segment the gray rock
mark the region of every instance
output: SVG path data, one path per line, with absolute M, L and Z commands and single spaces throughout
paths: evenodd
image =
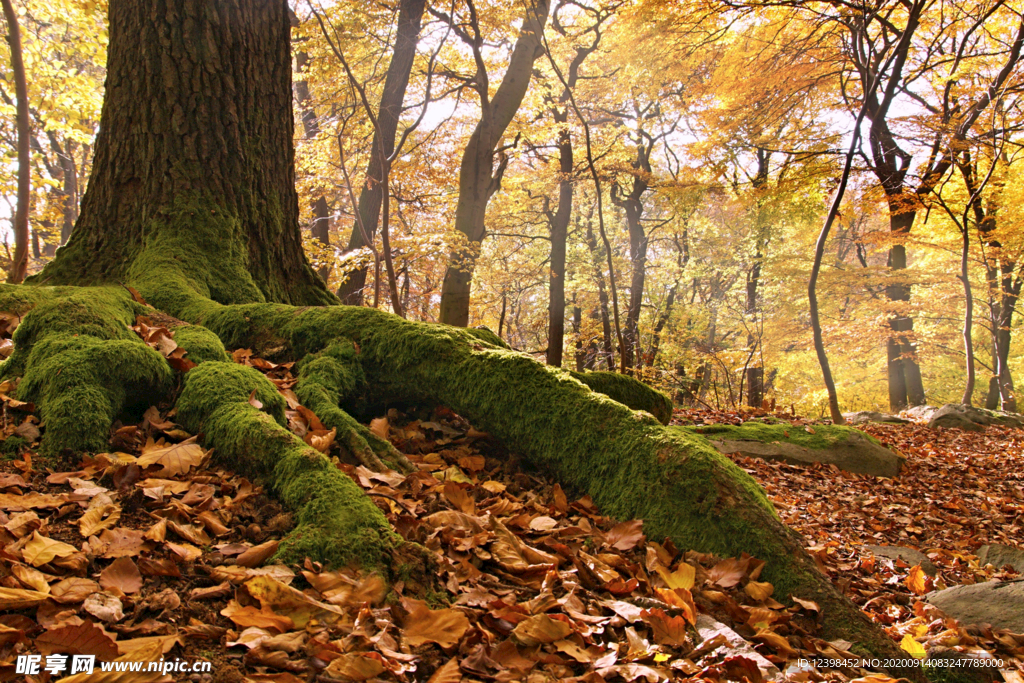
M 984 427 L 990 422 L 987 417 L 961 404 L 948 404 L 936 411 L 926 425 L 930 428 L 959 428 L 966 431 L 983 431 Z
M 858 412 L 843 413 L 844 418 L 848 424 L 855 425 L 874 423 L 909 424 L 912 420 L 888 414 L 872 411 L 856 411 Z
M 957 619 L 965 625 L 979 624 L 989 624 L 996 629 L 1008 629 L 1015 633 L 1024 633 L 1024 580 L 1003 582 L 993 581 L 978 584 L 959 586 L 931 593 L 925 596 L 925 600 L 937 607 L 948 615 Z
M 866 545 L 865 548 L 871 551 L 874 555 L 894 560 L 902 560 L 912 567 L 919 565 L 926 574 L 933 577 L 938 573 L 938 567 L 923 553 L 917 550 L 911 548 L 898 546 L 886 546 Z
M 933 428 L 938 427 L 956 427 L 971 431 L 981 431 L 984 426 L 995 425 L 1014 428 L 1024 427 L 1024 417 L 1018 414 L 1001 411 L 993 411 L 960 404 L 948 404 L 934 412 L 929 419 L 928 426 Z
M 821 449 L 813 449 L 782 441 L 770 442 L 747 440 L 716 440 L 709 435 L 710 442 L 716 449 L 725 454 L 738 454 L 770 460 L 781 460 L 790 464 L 805 465 L 816 463 L 832 464 L 847 472 L 884 477 L 896 477 L 906 459 L 878 444 L 856 430 L 850 430 L 850 435 L 845 440 Z
M 951 674 L 955 675 L 955 680 L 962 683 L 990 683 L 1004 680 L 993 656 L 986 651 L 974 652 L 960 652 L 950 648 L 940 647 L 935 647 L 928 650 L 924 663 L 925 667 L 932 666 L 943 670 L 940 674 L 940 680 L 949 680 Z M 982 666 L 977 663 L 979 659 L 990 665 Z
M 1001 544 L 989 544 L 981 547 L 977 553 L 980 565 L 990 564 L 1001 570 L 1002 566 L 1010 565 L 1018 572 L 1024 574 L 1024 549 L 1017 548 Z
M 925 421 L 930 420 L 933 415 L 938 409 L 937 407 L 928 405 L 923 405 L 921 406 L 914 406 L 902 412 L 901 415 L 905 416 L 910 419 L 920 421 Z

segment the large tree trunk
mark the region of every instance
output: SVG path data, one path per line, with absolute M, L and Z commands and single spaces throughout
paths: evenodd
M 519 108 L 531 80 L 533 63 L 541 54 L 541 41 L 550 6 L 550 0 L 530 0 L 526 7 L 522 29 L 514 47 L 505 74 L 492 99 L 487 94 L 487 74 L 479 69 L 476 77 L 481 93 L 481 116 L 464 150 L 459 173 L 459 193 L 454 226 L 464 239 L 464 244 L 454 251 L 443 281 L 439 316 L 440 322 L 461 327 L 468 327 L 472 277 L 480 245 L 486 234 L 485 221 L 487 205 L 492 195 L 499 189 L 508 158 L 502 154 L 496 169 L 494 162 L 498 145 Z
M 211 3 L 207 0 L 112 0 L 110 4 L 110 43 L 106 90 L 92 176 L 72 238 L 36 281 L 41 284 L 57 283 L 96 284 L 126 281 L 134 271 L 152 266 L 145 257 L 161 242 L 169 245 L 161 258 L 178 259 L 211 299 L 226 303 L 272 300 L 298 304 L 323 303 L 331 298 L 303 255 L 298 225 L 298 204 L 294 181 L 293 129 L 291 111 L 290 21 L 285 3 L 269 1 Z M 188 233 L 190 240 L 169 243 Z
M 897 412 L 909 406 L 923 405 L 926 399 L 919 365 L 916 356 L 916 346 L 912 343 L 913 320 L 906 315 L 894 314 L 889 319 L 891 333 L 887 341 L 888 383 L 890 411 Z M 916 215 L 915 211 L 906 209 L 901 192 L 889 195 L 890 231 L 897 240 L 904 240 L 908 237 Z M 888 267 L 897 273 L 907 268 L 906 248 L 904 244 L 896 243 L 891 246 L 888 259 Z M 910 302 L 911 288 L 902 282 L 886 286 L 886 297 L 893 302 Z
M 390 156 L 394 149 L 398 126 L 416 52 L 426 0 L 401 0 L 394 48 L 389 65 L 377 117 L 377 129 L 374 133 L 368 165 L 356 208 L 358 216 L 354 221 L 346 252 L 369 246 L 363 234 L 364 229 L 370 240 L 374 240 L 378 227 L 384 195 L 384 160 L 379 152 L 383 149 L 384 157 Z M 346 303 L 361 306 L 368 268 L 363 266 L 348 274 L 348 279 L 339 287 L 338 296 Z
M 21 315 L 12 356 L 0 367 L 0 380 L 21 377 L 17 398 L 35 403 L 45 426 L 43 452 L 107 450 L 111 424 L 126 408 L 176 399 L 177 420 L 214 450 L 219 461 L 256 477 L 295 514 L 296 526 L 281 547 L 279 558 L 293 563 L 310 557 L 334 565 L 356 564 L 395 577 L 395 554 L 416 551 L 392 530 L 381 512 L 348 476 L 286 429 L 285 401 L 272 383 L 254 369 L 233 363 L 224 348 L 248 347 L 265 357 L 300 360 L 296 396 L 330 428 L 338 429 L 338 443 L 369 467 L 411 470 L 401 454 L 360 425 L 344 409 L 365 399 L 447 405 L 503 441 L 528 462 L 592 498 L 606 515 L 642 519 L 650 538 L 671 538 L 678 546 L 732 557 L 746 551 L 767 562 L 764 573 L 782 599 L 793 594 L 821 605 L 827 637 L 849 639 L 877 657 L 899 657 L 894 644 L 820 574 L 798 535 L 785 527 L 754 480 L 700 437 L 626 406 L 648 409 L 668 422 L 670 403 L 632 378 L 605 373 L 573 375 L 508 349 L 493 333 L 411 322 L 376 309 L 320 304 L 337 304 L 302 255 L 291 171 L 292 151 L 287 5 L 281 0 L 112 0 L 108 87 L 92 180 L 72 240 L 31 286 L 0 285 L 0 310 Z M 130 330 L 138 315 L 155 313 L 139 296 L 175 321 L 175 340 L 197 365 L 179 374 Z

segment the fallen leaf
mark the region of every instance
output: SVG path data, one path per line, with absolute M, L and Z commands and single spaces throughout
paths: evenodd
M 112 622 L 116 622 L 123 618 L 123 607 L 120 599 L 116 596 L 106 592 L 98 592 L 89 596 L 83 603 L 83 609 L 90 614 L 103 621 Z
M 34 566 L 40 566 L 48 563 L 58 557 L 65 558 L 79 551 L 73 546 L 41 535 L 36 531 L 29 542 L 22 549 L 24 560 Z
M 529 618 L 519 623 L 512 632 L 512 636 L 519 643 L 525 646 L 530 646 L 554 642 L 565 638 L 572 633 L 572 628 L 568 623 L 551 617 L 546 614 L 541 614 Z
M 0 610 L 19 610 L 34 607 L 46 601 L 49 596 L 47 593 L 31 590 L 0 587 Z
M 924 659 L 927 655 L 926 651 L 922 644 L 917 641 L 910 633 L 905 635 L 900 643 L 900 648 L 907 652 L 916 659 Z
M 403 598 L 402 603 L 408 613 L 403 624 L 402 639 L 411 647 L 417 647 L 425 643 L 432 642 L 446 649 L 455 646 L 470 627 L 470 623 L 465 614 L 458 610 L 449 608 L 437 610 L 431 610 L 424 601 Z
M 385 668 L 380 655 L 374 652 L 360 653 L 344 654 L 332 660 L 328 665 L 325 671 L 328 675 L 359 681 L 367 680 L 376 676 L 383 672 Z
M 176 476 L 186 473 L 194 466 L 199 466 L 207 452 L 196 442 L 198 437 L 194 436 L 178 444 L 165 445 L 162 439 L 158 442 L 149 441 L 143 449 L 142 454 L 138 459 L 137 464 L 142 468 L 155 464 L 159 464 L 163 467 L 157 474 L 161 476 Z
M 136 593 L 141 589 L 143 581 L 141 573 L 135 563 L 128 556 L 117 559 L 100 573 L 100 585 L 105 589 L 116 589 L 126 594 Z
M 66 654 L 93 655 L 102 660 L 109 661 L 118 657 L 120 653 L 117 646 L 110 636 L 95 624 L 91 622 L 85 622 L 81 624 L 66 626 L 44 632 L 35 639 L 36 648 L 44 655 L 56 654 Z
M 606 535 L 606 541 L 615 549 L 623 552 L 627 552 L 633 549 L 643 540 L 644 536 L 642 530 L 642 520 L 633 520 L 621 523 L 612 528 Z

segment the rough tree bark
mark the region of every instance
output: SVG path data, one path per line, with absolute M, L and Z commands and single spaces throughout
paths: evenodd
M 509 60 L 506 72 L 492 98 L 489 93 L 488 76 L 482 55 L 483 41 L 473 13 L 470 33 L 461 28 L 456 31 L 473 50 L 476 57 L 477 69 L 472 81 L 480 97 L 481 116 L 464 150 L 459 173 L 459 197 L 456 208 L 455 229 L 464 236 L 465 243 L 453 253 L 443 280 L 439 320 L 447 324 L 462 327 L 468 326 L 472 279 L 476 255 L 486 232 L 485 223 L 486 209 L 491 197 L 500 187 L 507 159 L 497 148 L 525 96 L 532 74 L 533 63 L 542 53 L 542 36 L 549 12 L 550 0 L 531 0 L 526 5 L 523 24 Z M 500 158 L 495 168 L 495 156 Z
M 298 360 L 296 394 L 366 466 L 406 469 L 401 455 L 355 422 L 348 412 L 366 401 L 412 401 L 447 405 L 499 438 L 533 466 L 545 469 L 575 491 L 589 494 L 606 515 L 642 519 L 649 537 L 670 537 L 679 546 L 731 557 L 746 551 L 767 562 L 765 573 L 781 598 L 795 594 L 821 604 L 828 637 L 849 639 L 876 656 L 899 657 L 895 645 L 819 573 L 801 538 L 782 524 L 769 500 L 748 475 L 695 434 L 662 425 L 650 414 L 629 409 L 622 401 L 667 417 L 668 400 L 630 378 L 607 373 L 569 374 L 509 349 L 490 332 L 416 323 L 376 309 L 338 306 L 300 250 L 297 200 L 292 181 L 288 5 L 280 0 L 111 0 L 108 85 L 93 174 L 73 238 L 41 275 L 26 285 L 0 285 L 0 310 L 21 314 L 12 356 L 0 367 L 0 378 L 21 377 L 17 398 L 35 402 L 46 428 L 42 452 L 106 450 L 110 425 L 123 410 L 173 398 L 178 384 L 177 419 L 189 432 L 200 433 L 222 463 L 258 477 L 296 516 L 296 526 L 278 551 L 285 562 L 310 557 L 335 565 L 354 563 L 390 574 L 398 558 L 424 558 L 426 551 L 403 541 L 357 484 L 285 428 L 284 399 L 258 371 L 231 362 L 225 348 L 249 347 L 266 357 Z M 175 340 L 197 365 L 178 377 L 163 357 L 143 343 L 129 328 L 139 314 L 155 315 L 154 308 L 175 319 Z

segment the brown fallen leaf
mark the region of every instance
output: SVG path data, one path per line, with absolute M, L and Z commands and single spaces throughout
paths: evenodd
M 658 609 L 643 610 L 641 614 L 644 621 L 651 626 L 655 641 L 659 644 L 674 647 L 680 647 L 685 644 L 687 637 L 688 620 L 681 616 L 672 617 L 662 610 Z
M 104 661 L 111 661 L 120 655 L 117 644 L 113 641 L 109 635 L 92 622 L 85 622 L 81 624 L 65 626 L 44 632 L 35 639 L 36 648 L 44 655 L 48 655 L 56 653 L 65 654 L 93 655 Z
M 565 638 L 572 633 L 572 627 L 566 622 L 545 614 L 541 614 L 529 618 L 519 623 L 512 632 L 512 637 L 520 644 L 526 646 L 532 646 L 540 644 L 552 643 Z
M 681 610 L 685 619 L 691 624 L 696 624 L 697 610 L 690 591 L 684 588 L 677 588 L 670 590 L 655 588 L 655 592 L 665 603 Z
M 46 601 L 49 596 L 47 593 L 31 590 L 0 587 L 0 610 L 19 610 L 34 607 Z
M 138 567 L 128 556 L 117 559 L 100 573 L 100 585 L 105 589 L 116 589 L 126 594 L 132 594 L 141 590 L 143 579 Z
M 462 679 L 462 674 L 460 670 L 457 658 L 453 657 L 435 671 L 428 680 L 427 683 L 459 683 Z
M 408 611 L 403 623 L 402 640 L 411 647 L 417 647 L 425 643 L 432 642 L 446 649 L 455 646 L 471 625 L 464 613 L 459 610 L 450 608 L 435 610 L 431 610 L 424 601 L 407 598 L 402 600 L 402 605 Z
M 261 565 L 276 553 L 280 543 L 276 540 L 271 540 L 253 547 L 238 555 L 236 559 L 236 565 L 248 568 L 256 567 Z
M 198 437 L 194 436 L 178 444 L 167 445 L 161 440 L 155 443 L 151 438 L 147 443 L 138 459 L 137 464 L 142 468 L 155 464 L 161 465 L 162 469 L 158 472 L 158 476 L 176 476 L 186 473 L 194 466 L 199 466 L 207 452 L 196 442 Z
M 615 549 L 623 552 L 627 552 L 633 549 L 645 538 L 642 529 L 643 520 L 631 520 L 619 524 L 612 528 L 606 535 L 606 541 Z
M 50 593 L 50 587 L 46 575 L 39 571 L 31 567 L 17 563 L 10 566 L 10 571 L 19 582 L 28 589 L 35 590 L 44 593 Z M 57 577 L 49 577 L 52 579 Z
M 73 604 L 84 601 L 87 597 L 101 590 L 101 586 L 95 581 L 80 577 L 69 577 L 55 584 L 51 588 L 51 597 L 58 602 L 64 604 Z
M 79 527 L 81 535 L 86 538 L 94 535 L 105 529 L 113 528 L 121 517 L 121 508 L 105 493 L 101 493 L 93 497 L 85 513 L 79 520 Z
M 381 656 L 374 652 L 345 654 L 331 661 L 325 671 L 329 675 L 357 681 L 365 681 L 382 673 L 385 669 Z
M 335 606 L 318 601 L 270 576 L 256 576 L 244 584 L 250 595 L 258 601 L 264 610 L 272 610 L 275 614 L 287 617 L 298 628 L 303 628 L 310 620 L 315 619 L 323 623 L 335 623 L 345 618 L 345 612 Z
M 30 541 L 22 548 L 23 558 L 27 563 L 37 567 L 48 563 L 58 557 L 68 557 L 79 551 L 73 546 L 41 535 L 35 530 Z

